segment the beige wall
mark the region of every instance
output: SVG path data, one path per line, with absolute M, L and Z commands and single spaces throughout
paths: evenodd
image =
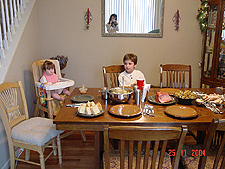
M 74 79 L 76 83 L 75 86 L 78 87 L 84 84 L 88 87 L 103 87 L 103 80 L 101 68 L 103 65 L 122 64 L 122 58 L 126 53 L 131 52 L 135 53 L 139 57 L 137 69 L 139 69 L 144 73 L 148 83 L 159 85 L 159 67 L 160 63 L 174 63 L 191 64 L 193 72 L 193 87 L 199 87 L 200 79 L 200 70 L 198 64 L 201 58 L 201 40 L 202 38 L 196 16 L 201 2 L 197 0 L 165 0 L 165 10 L 163 38 L 146 38 L 124 37 L 101 37 L 101 0 L 44 0 L 40 0 L 39 13 L 40 17 L 41 47 L 42 57 L 47 58 L 58 55 L 67 55 L 69 58 L 68 66 L 63 70 L 68 78 Z M 89 7 L 93 17 L 89 31 L 85 30 L 84 12 Z M 179 9 L 181 18 L 180 29 L 178 32 L 174 30 L 175 28 L 172 19 L 177 9 Z

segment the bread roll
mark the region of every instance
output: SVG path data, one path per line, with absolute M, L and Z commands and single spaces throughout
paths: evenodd
M 84 114 L 85 114 L 85 106 L 79 106 L 78 109 L 79 113 Z
M 91 107 L 87 107 L 85 108 L 86 114 L 91 115 L 92 114 L 90 108 Z
M 97 103 L 96 104 L 101 112 L 103 109 L 100 103 L 99 102 Z
M 100 113 L 100 111 L 97 105 L 94 105 L 96 106 L 93 106 L 90 108 L 93 115 L 94 113 L 95 115 L 99 113 Z

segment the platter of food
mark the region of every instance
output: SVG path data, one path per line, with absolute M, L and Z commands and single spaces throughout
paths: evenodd
M 130 118 L 128 117 L 133 117 L 137 116 L 141 114 L 141 109 L 139 107 L 132 105 L 120 104 L 122 105 L 117 105 L 113 106 L 109 109 L 109 113 L 116 116 Z
M 148 97 L 148 101 L 151 103 L 159 105 L 171 105 L 176 103 L 176 99 L 173 97 L 168 94 L 170 93 L 164 92 L 157 92 L 156 94 Z
M 207 101 L 208 102 L 215 103 L 217 105 L 223 104 L 225 100 L 225 99 L 224 95 L 222 95 L 214 93 L 215 94 L 211 94 L 207 95 L 207 94 L 202 97 L 202 100 L 206 102 Z
M 71 101 L 77 103 L 85 103 L 89 101 L 89 102 L 94 100 L 94 96 L 90 95 L 76 95 L 72 97 L 71 96 Z
M 182 106 L 173 105 L 173 106 L 166 107 L 165 111 L 165 115 L 166 114 L 175 118 L 183 119 L 194 118 L 198 116 L 198 112 L 194 109 L 190 107 Z
M 94 102 L 86 102 L 88 103 L 83 103 L 79 106 L 77 110 L 77 114 L 80 116 L 87 117 L 96 117 L 102 115 L 104 112 L 104 110 L 99 102 L 95 104 Z
M 189 90 L 183 90 L 185 91 L 175 92 L 174 95 L 178 100 L 178 103 L 184 105 L 191 105 L 194 99 L 195 100 L 197 98 L 196 94 Z

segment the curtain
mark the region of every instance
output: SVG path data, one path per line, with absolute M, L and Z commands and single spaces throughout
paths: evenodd
M 119 33 L 147 33 L 155 29 L 160 29 L 160 21 L 161 5 L 161 1 L 159 0 L 105 0 L 105 20 L 108 24 L 111 13 L 112 14 L 117 14 L 117 20 L 119 28 Z

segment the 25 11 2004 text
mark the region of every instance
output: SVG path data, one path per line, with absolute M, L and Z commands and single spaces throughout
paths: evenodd
M 205 156 L 205 150 L 204 150 L 198 149 L 200 150 L 196 149 L 197 150 L 193 149 L 191 151 L 191 156 Z M 175 149 L 169 149 L 168 152 L 169 156 L 175 156 L 176 154 L 176 153 Z M 181 156 L 187 156 L 187 150 L 183 149 L 182 149 L 180 153 Z

